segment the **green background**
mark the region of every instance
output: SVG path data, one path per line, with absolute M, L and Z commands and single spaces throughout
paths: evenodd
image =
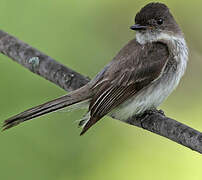
M 106 180 L 110 179 L 124 180 L 168 180 L 172 179 L 197 180 L 202 180 L 202 159 L 201 155 L 167 139 L 143 130 L 106 117 L 95 126 L 83 137 L 79 136 L 80 130 L 75 122 L 82 116 L 83 110 L 69 113 L 54 113 L 23 124 L 0 135 L 0 180 L 7 180 L 36 180 Z M 129 30 L 129 26 L 133 24 L 133 20 L 137 11 L 149 1 L 138 0 L 37 0 L 0 0 L 0 28 L 17 37 L 73 69 L 92 78 L 104 65 L 108 63 L 124 44 L 134 37 L 134 32 Z M 190 60 L 186 74 L 175 92 L 159 107 L 165 111 L 167 116 L 172 117 L 192 127 L 202 131 L 202 85 L 201 81 L 202 73 L 202 40 L 201 36 L 202 28 L 202 1 L 169 0 L 171 1 L 164 1 L 170 8 L 185 34 L 190 50 Z M 1 121 L 19 112 L 31 107 L 65 94 L 64 90 L 34 74 L 4 56 L 0 54 L 0 80 L 1 84 L 0 103 L 0 117 Z

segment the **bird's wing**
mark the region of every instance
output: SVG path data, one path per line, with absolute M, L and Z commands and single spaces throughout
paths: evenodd
M 167 63 L 169 55 L 168 47 L 164 44 L 159 42 L 157 43 L 151 43 L 143 47 L 139 45 L 134 41 L 132 41 L 122 49 L 112 62 L 113 62 L 102 77 L 97 81 L 93 87 L 96 89 L 93 97 L 90 104 L 89 109 L 91 117 L 82 130 L 81 135 L 85 133 L 88 129 L 113 109 L 127 100 L 133 96 L 142 89 L 160 77 Z M 135 45 L 134 46 L 131 51 L 131 45 Z

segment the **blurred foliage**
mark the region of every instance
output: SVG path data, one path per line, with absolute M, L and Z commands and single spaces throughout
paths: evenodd
M 110 118 L 104 118 L 83 137 L 78 136 L 80 131 L 74 121 L 80 118 L 83 112 L 78 111 L 69 113 L 54 113 L 34 120 L 1 134 L 0 139 L 0 179 L 5 180 L 13 179 L 18 180 L 31 179 L 44 180 L 100 180 L 104 179 L 151 180 L 168 180 L 172 179 L 197 180 L 202 179 L 202 159 L 201 155 L 171 141 L 154 134 L 135 127 L 130 126 Z M 109 62 L 122 46 L 134 36 L 134 32 L 130 31 L 129 27 L 133 22 L 136 12 L 149 1 L 135 0 L 57 0 L 1 0 L 0 11 L 1 29 L 17 37 L 79 72 L 92 77 L 108 62 Z M 202 14 L 201 8 L 202 0 L 189 1 L 171 0 L 165 2 L 170 8 L 185 33 L 190 49 L 190 60 L 186 75 L 178 88 L 161 107 L 167 115 L 202 131 L 202 121 L 201 117 L 202 111 L 202 86 L 201 82 L 202 68 L 202 45 L 201 36 L 202 26 L 201 22 Z M 1 110 L 0 117 L 2 121 L 13 114 L 65 94 L 65 92 L 56 86 L 32 73 L 0 54 L 0 71 L 1 83 L 0 104 Z

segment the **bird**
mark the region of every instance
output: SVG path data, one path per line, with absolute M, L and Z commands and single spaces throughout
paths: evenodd
M 101 119 L 105 116 L 111 116 L 125 123 L 129 117 L 137 117 L 147 111 L 158 107 L 171 93 L 177 86 L 185 72 L 188 60 L 188 48 L 183 33 L 169 9 L 165 4 L 157 2 L 153 2 L 146 5 L 138 11 L 135 17 L 135 24 L 130 27 L 130 29 L 136 31 L 135 37 L 127 43 L 107 65 L 88 83 L 82 87 L 56 99 L 37 106 L 20 113 L 5 120 L 3 126 L 3 130 L 5 130 L 15 126 L 25 121 L 53 112 L 66 108 L 74 106 L 80 108 L 83 104 L 89 109 L 81 120 L 80 119 L 79 125 L 82 129 L 80 135 L 82 135 Z

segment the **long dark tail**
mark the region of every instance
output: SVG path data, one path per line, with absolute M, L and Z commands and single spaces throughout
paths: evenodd
M 51 101 L 37 106 L 27 110 L 12 117 L 4 121 L 3 128 L 3 130 L 5 130 L 17 125 L 25 121 L 30 120 L 39 116 L 62 109 L 66 107 L 80 102 L 86 100 L 90 98 L 91 96 L 88 85 L 85 85 L 85 86 L 77 90 L 73 91 L 66 95 Z

